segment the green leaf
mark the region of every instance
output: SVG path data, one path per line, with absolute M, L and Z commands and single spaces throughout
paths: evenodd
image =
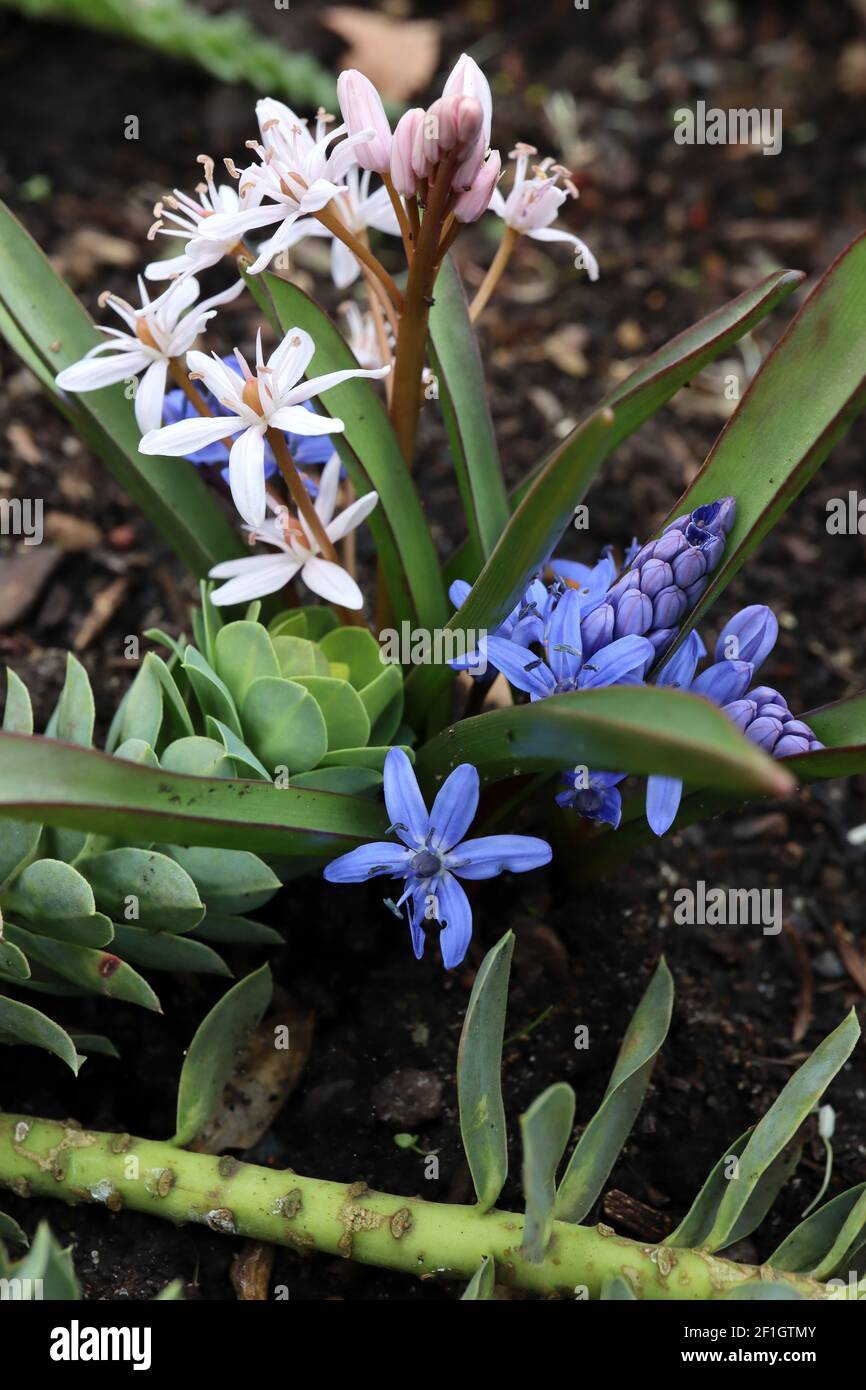
M 495 1265 L 492 1257 L 485 1255 L 475 1273 L 467 1285 L 460 1301 L 489 1301 L 494 1299 L 495 1273 Z
M 384 670 L 380 647 L 373 635 L 365 628 L 353 627 L 339 627 L 326 633 L 319 643 L 319 649 L 329 663 L 348 668 L 347 680 L 359 692 L 378 678 Z
M 231 729 L 219 720 L 208 715 L 205 720 L 206 726 L 211 737 L 219 735 L 227 752 L 235 765 L 237 776 L 245 777 L 252 773 L 254 777 L 271 781 L 271 775 L 261 762 L 243 741 L 233 733 Z
M 508 1171 L 507 1138 L 501 1088 L 501 1059 L 509 974 L 514 945 L 514 935 L 509 930 L 485 956 L 475 979 L 460 1038 L 457 1066 L 457 1084 L 461 1134 L 480 1209 L 485 1212 L 495 1203 L 503 1187 Z
M 715 1165 L 683 1221 L 664 1241 L 665 1247 L 697 1248 L 703 1245 L 712 1227 L 732 1176 L 737 1170 L 735 1164 L 744 1151 L 752 1131 L 748 1130 L 735 1141 Z M 802 1146 L 794 1142 L 782 1149 L 763 1172 L 729 1236 L 727 1244 L 732 1245 L 743 1239 L 759 1227 L 784 1184 L 798 1166 L 802 1153 Z
M 526 1204 L 526 1216 L 521 1253 L 531 1263 L 541 1263 L 552 1231 L 556 1193 L 555 1184 L 556 1173 L 570 1136 L 574 1120 L 575 1098 L 572 1088 L 566 1083 L 556 1083 L 543 1092 L 532 1104 L 520 1120 L 523 1151 L 523 1187 Z
M 837 1269 L 844 1276 L 851 1257 L 858 1247 L 866 1231 L 866 1183 L 861 1183 L 821 1206 L 797 1226 L 766 1262 L 774 1269 L 794 1273 L 807 1274 L 816 1279 L 825 1280 L 835 1275 Z
M 162 1289 L 155 1297 L 154 1301 L 184 1301 L 184 1284 L 182 1280 L 178 1278 L 173 1280 Z
M 188 711 L 171 671 L 163 659 L 157 653 L 148 653 L 145 660 L 150 663 L 161 685 L 163 693 L 163 713 L 165 722 L 162 732 L 164 738 L 180 738 L 193 735 L 195 731 Z
M 440 402 L 468 528 L 470 573 L 476 574 L 481 563 L 490 556 L 508 522 L 510 509 L 503 479 L 489 406 L 477 335 L 469 319 L 467 299 L 451 255 L 443 260 L 436 282 L 435 301 L 430 311 L 429 322 L 433 370 L 438 380 Z
M 35 853 L 40 842 L 42 831 L 41 825 L 9 821 L 3 827 L 3 833 L 0 837 L 0 889 L 19 872 Z M 29 735 L 33 734 L 33 715 L 29 693 L 26 686 L 12 669 L 6 667 L 7 685 L 2 728 L 5 732 Z
M 237 737 L 241 737 L 242 731 L 236 706 L 229 689 L 195 647 L 186 646 L 183 667 L 202 712 L 226 725 Z
M 297 679 L 302 676 L 329 676 L 330 667 L 327 659 L 317 644 L 305 638 L 285 634 L 271 638 L 279 664 L 280 674 L 287 679 Z
M 188 874 L 177 862 L 154 850 L 123 846 L 91 857 L 82 863 L 81 870 L 93 889 L 97 906 L 116 922 L 130 921 L 154 931 L 164 930 L 181 933 L 189 931 L 201 921 L 205 911 L 196 886 Z M 135 768 L 138 775 L 159 776 L 147 770 Z M 131 906 L 136 911 L 134 917 L 130 912 Z
M 377 677 L 359 691 L 370 722 L 369 742 L 373 744 L 387 744 L 394 738 L 403 717 L 404 705 L 404 686 L 401 671 L 397 665 L 385 666 Z
M 3 937 L 2 930 L 2 925 L 0 925 L 0 969 L 6 977 L 22 980 L 29 979 L 31 971 L 26 957 L 21 950 Z
M 271 1000 L 272 982 L 269 966 L 265 965 L 241 980 L 227 992 L 208 1014 L 198 1028 L 189 1047 L 181 1072 L 178 1091 L 176 1132 L 171 1142 L 178 1146 L 186 1145 L 202 1131 L 216 1108 L 224 1086 L 232 1072 L 237 1054 L 251 1032 L 258 1026 Z
M 151 1010 L 160 1011 L 159 1000 L 145 980 L 123 961 L 111 953 L 73 945 L 29 932 L 19 926 L 7 925 L 6 930 L 10 940 L 19 946 L 29 957 L 78 987 L 105 997 L 134 1003 Z
M 25 1247 L 29 1245 L 29 1238 L 17 1222 L 5 1213 L 0 1212 L 0 1240 Z
M 321 712 L 325 722 L 327 741 L 327 751 L 344 748 L 362 747 L 367 744 L 370 734 L 370 722 L 363 702 L 357 692 L 348 681 L 319 676 L 299 677 L 295 681 L 312 695 Z
M 32 708 L 29 693 L 26 686 L 12 669 L 6 667 L 7 685 L 2 729 L 7 732 L 26 734 L 32 734 L 34 726 Z
M 143 455 L 138 452 L 139 434 L 132 401 L 125 398 L 123 383 L 100 390 L 62 398 L 51 380 L 54 400 L 132 498 L 194 574 L 204 575 L 216 562 L 242 554 L 242 544 L 194 467 L 180 465 L 177 460 Z M 27 232 L 4 205 L 0 204 L 0 302 L 17 330 L 30 345 L 44 367 L 39 377 L 44 383 L 105 339 L 96 332 L 86 313 Z
M 567 1167 L 556 1196 L 556 1217 L 573 1223 L 583 1220 L 597 1199 L 630 1132 L 645 1095 L 656 1059 L 667 1035 L 673 1006 L 673 979 L 662 957 L 632 1018 L 622 1043 L 602 1103 L 582 1133 Z
M 26 1045 L 40 1047 L 60 1058 L 77 1075 L 82 1059 L 77 1053 L 72 1040 L 67 1032 L 52 1020 L 31 1006 L 12 999 L 0 992 L 0 1043 Z
M 442 732 L 416 752 L 416 769 L 420 780 L 432 789 L 457 763 L 469 762 L 476 766 L 484 783 L 541 770 L 554 772 L 579 765 L 617 769 L 644 774 L 656 772 L 682 776 L 684 781 L 755 794 L 783 795 L 792 787 L 787 773 L 740 734 L 728 717 L 704 699 L 668 688 L 618 686 L 561 694 L 530 704 L 494 711 L 464 720 Z
M 116 929 L 116 947 L 123 957 L 144 968 L 177 972 L 186 971 L 214 974 L 231 977 L 232 972 L 219 955 L 204 943 L 187 937 L 149 931 L 131 926 L 117 924 Z
M 672 511 L 670 519 L 727 494 L 737 498 L 737 516 L 720 561 L 701 600 L 681 628 L 679 642 L 702 617 L 805 486 L 866 403 L 866 234 L 862 234 L 836 258 L 765 361 L 690 487 Z
M 30 1290 L 31 1297 L 47 1301 L 78 1301 L 81 1296 L 69 1248 L 62 1248 L 45 1221 L 41 1221 L 38 1227 L 32 1244 L 24 1259 L 12 1266 L 11 1276 L 25 1282 L 24 1287 Z M 34 1288 L 35 1281 L 39 1281 L 39 1294 Z
M 614 422 L 607 445 L 611 451 L 633 433 L 705 367 L 728 350 L 735 342 L 749 332 L 788 295 L 800 285 L 805 277 L 800 271 L 777 271 L 675 337 L 653 354 L 602 400 L 598 409 L 608 407 L 614 411 Z M 461 550 L 447 564 L 448 578 L 471 578 L 471 573 Z M 548 458 L 512 494 L 512 506 L 518 506 L 549 462 Z M 574 506 L 583 500 L 585 488 L 574 499 Z M 584 428 L 586 420 L 576 427 L 575 435 Z
M 212 941 L 223 944 L 236 944 L 252 946 L 265 945 L 284 946 L 283 936 L 273 928 L 247 918 L 208 911 L 202 921 L 189 935 L 198 939 Z
M 788 1082 L 771 1108 L 755 1128 L 739 1161 L 739 1175 L 731 1179 L 705 1243 L 707 1249 L 714 1251 L 727 1245 L 743 1211 L 763 1173 L 790 1141 L 852 1051 L 860 1035 L 860 1027 L 853 1009 L 841 1025 L 822 1042 Z
M 162 682 L 158 673 L 153 653 L 147 653 L 123 701 L 122 712 L 115 733 L 115 739 L 109 738 L 106 746 L 110 752 L 117 744 L 136 738 L 156 749 L 162 727 L 164 699 Z
M 264 677 L 253 682 L 244 698 L 241 712 L 244 731 L 256 755 L 265 766 L 275 770 L 284 766 L 291 773 L 307 771 L 317 766 L 327 751 L 328 737 L 325 718 L 315 699 L 301 684 L 278 677 Z
M 465 642 L 469 642 L 468 632 L 494 631 L 525 593 L 528 579 L 544 563 L 571 518 L 575 506 L 610 449 L 610 436 L 614 422 L 613 413 L 605 408 L 594 415 L 555 453 L 514 512 L 462 606 L 444 625 L 449 631 L 463 631 Z M 413 722 L 420 723 L 432 698 L 454 678 L 454 672 L 446 665 L 416 665 L 406 680 L 407 702 Z
M 345 432 L 334 436 L 334 443 L 358 496 L 375 489 L 380 498 L 377 506 L 367 519 L 396 619 L 408 619 L 431 631 L 445 624 L 449 610 L 437 556 L 422 507 L 381 402 L 368 380 L 354 379 L 327 391 L 320 404 L 325 413 L 344 420 Z M 317 348 L 308 370 L 309 377 L 359 366 L 336 327 L 318 306 L 295 285 L 267 273 L 263 276 L 274 301 L 284 332 L 297 325 L 311 334 Z
M 113 1042 L 108 1038 L 102 1035 L 83 1032 L 76 1029 L 69 1029 L 70 1035 L 78 1051 L 86 1056 L 92 1054 L 102 1055 L 117 1059 L 120 1055 Z
M 215 640 L 215 667 L 218 675 L 228 688 L 239 709 L 251 685 L 260 678 L 280 676 L 279 664 L 267 630 L 260 624 L 241 620 L 228 624 L 219 630 Z
M 72 653 L 67 653 L 66 675 L 58 704 L 53 716 L 52 734 L 59 739 L 88 747 L 92 745 L 95 716 L 94 700 L 89 678 L 85 669 Z
M 193 736 L 179 739 L 167 746 L 163 751 L 160 762 L 163 769 L 170 772 L 207 777 L 235 777 L 234 762 L 227 756 L 223 743 L 203 736 Z
M 41 933 L 82 946 L 101 947 L 111 943 L 113 932 L 111 921 L 97 909 L 92 888 L 81 872 L 62 861 L 45 858 L 37 860 L 26 868 L 5 898 L 8 908 L 14 915 L 23 917 Z
M 275 786 L 271 783 L 240 780 L 191 778 L 139 766 L 96 752 L 74 748 L 49 740 L 0 733 L 0 813 L 135 839 L 251 850 L 259 854 L 278 854 L 292 859 L 331 858 L 369 840 L 383 839 L 389 822 L 382 806 L 361 797 Z
M 161 848 L 181 865 L 194 881 L 208 911 L 226 914 L 244 914 L 268 903 L 280 887 L 280 880 L 263 861 L 247 851 L 173 846 L 162 846 Z

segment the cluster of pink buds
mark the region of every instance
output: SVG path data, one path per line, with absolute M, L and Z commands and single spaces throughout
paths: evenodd
M 500 175 L 501 163 L 499 152 L 490 150 L 492 102 L 489 84 L 477 64 L 464 54 L 449 75 L 441 96 L 428 108 L 412 108 L 400 118 L 393 134 L 378 91 L 364 75 L 354 69 L 343 73 L 338 82 L 338 97 L 343 118 L 350 135 L 370 134 L 368 139 L 355 145 L 355 156 L 361 167 L 380 173 L 402 197 L 426 199 L 433 179 L 448 178 L 450 209 L 459 222 L 477 221 L 488 207 Z

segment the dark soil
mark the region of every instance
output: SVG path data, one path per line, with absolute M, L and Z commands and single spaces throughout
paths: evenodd
M 627 1234 L 657 1239 L 680 1218 L 723 1147 L 762 1113 L 808 1051 L 863 997 L 840 957 L 840 927 L 863 962 L 865 857 L 846 834 L 866 821 L 866 779 L 854 778 L 694 828 L 647 848 L 603 884 L 576 890 L 559 860 L 549 874 L 485 884 L 474 897 L 476 936 L 463 968 L 446 976 L 432 947 L 420 965 L 376 889 L 323 889 L 316 881 L 289 887 L 267 915 L 287 936 L 272 962 L 279 985 L 316 1014 L 316 1034 L 301 1082 L 252 1158 L 307 1173 L 445 1201 L 470 1200 L 469 1176 L 459 1146 L 453 1069 L 462 1016 L 480 957 L 508 926 L 518 932 L 503 1073 L 510 1123 L 553 1080 L 574 1084 L 580 1125 L 600 1102 L 621 1035 L 662 950 L 678 986 L 674 1020 L 643 1111 L 595 1215 Z M 582 198 L 569 219 L 600 257 L 603 278 L 593 287 L 576 278 L 567 251 L 526 242 L 484 328 L 494 413 L 509 474 L 517 479 L 630 364 L 702 315 L 782 264 L 816 275 L 863 225 L 865 45 L 853 6 L 612 2 L 581 13 L 564 0 L 541 7 L 506 3 L 414 8 L 442 20 L 444 61 L 470 45 L 495 79 L 497 141 L 507 151 L 518 138 L 555 148 L 544 105 L 553 92 L 573 93 L 581 119 L 561 157 L 577 169 Z M 239 155 L 252 126 L 251 95 L 137 49 L 59 27 L 34 27 L 4 13 L 0 33 L 0 126 L 7 134 L 0 188 L 92 309 L 102 287 L 129 294 L 153 200 L 167 187 L 189 185 L 199 151 Z M 0 387 L 0 481 L 15 495 L 42 496 L 56 528 L 59 562 L 21 620 L 0 623 L 0 654 L 30 685 L 42 720 L 54 705 L 64 657 L 100 593 L 125 579 L 114 616 L 81 654 L 95 681 L 103 725 L 131 675 L 122 639 L 155 623 L 179 631 L 195 591 L 158 539 L 3 348 Z M 827 536 L 824 503 L 859 487 L 865 430 L 861 419 L 724 598 L 720 617 L 756 599 L 773 605 L 783 625 L 779 645 L 761 675 L 802 711 L 852 693 L 863 680 L 862 632 L 866 601 L 863 539 Z M 114 1037 L 123 1060 L 89 1059 L 77 1083 L 55 1060 L 32 1051 L 8 1054 L 2 1107 L 160 1137 L 173 1132 L 173 1081 L 194 1028 L 223 986 L 190 977 L 158 980 L 165 1018 L 122 1007 L 57 1004 L 59 1018 Z M 31 1231 L 43 1215 L 72 1246 L 86 1298 L 150 1298 L 172 1277 L 184 1279 L 190 1297 L 233 1299 L 228 1267 L 241 1242 L 132 1215 L 4 1199 L 3 1206 Z M 742 355 L 703 376 L 616 454 L 590 498 L 591 532 L 574 546 L 581 558 L 652 531 L 693 475 L 724 419 L 723 374 L 745 375 Z M 710 104 L 783 107 L 785 146 L 778 159 L 733 148 L 678 147 L 671 138 L 670 110 L 703 95 Z M 342 1262 L 278 1252 L 273 1279 L 298 1299 L 448 1298 L 451 1292 Z M 724 886 L 782 888 L 786 932 L 765 937 L 758 928 L 674 927 L 672 893 L 701 879 Z M 866 1052 L 862 1047 L 831 1089 L 838 1116 L 833 1192 L 866 1179 Z M 802 1166 L 742 1259 L 763 1259 L 798 1219 L 820 1184 L 822 1152 L 813 1133 Z M 420 475 L 443 555 L 462 538 L 452 530 L 454 483 L 435 424 L 427 425 Z M 332 62 L 340 46 L 301 2 L 285 12 L 259 2 L 255 18 Z M 427 1120 L 382 1115 L 406 1094 L 394 1072 L 412 1068 L 442 1080 L 442 1107 Z M 248 347 L 257 323 L 246 300 L 220 318 L 227 337 Z M 466 280 L 477 283 L 490 250 L 477 232 L 459 245 Z M 803 292 L 757 330 L 751 352 L 766 354 Z M 395 1130 L 416 1132 L 420 1151 L 437 1151 L 440 1177 L 426 1180 L 422 1155 L 394 1144 Z M 519 1205 L 517 1143 L 503 1204 Z M 129 110 L 140 114 L 141 140 L 121 138 Z M 258 953 L 229 955 L 239 975 L 260 962 Z M 577 1025 L 590 1027 L 590 1050 L 574 1050 Z M 90 524 L 68 551 L 69 521 Z M 614 1191 L 650 1209 L 629 1216 Z

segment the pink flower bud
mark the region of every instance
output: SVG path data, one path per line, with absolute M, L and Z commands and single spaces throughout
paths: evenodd
M 353 148 L 359 167 L 380 173 L 388 170 L 391 156 L 392 138 L 390 127 L 379 93 L 370 81 L 359 71 L 351 69 L 340 74 L 337 84 L 337 91 L 340 108 L 350 136 L 367 131 L 374 132 L 369 141 L 361 142 Z
M 477 221 L 487 209 L 501 172 L 501 158 L 498 150 L 492 150 L 476 174 L 471 186 L 459 195 L 453 207 L 454 216 L 459 222 L 466 223 Z
M 466 95 L 456 98 L 454 105 L 455 145 L 464 148 L 472 147 L 482 140 L 486 152 L 489 136 L 485 129 L 484 112 L 480 101 L 473 96 Z
M 411 108 L 400 118 L 394 132 L 391 151 L 391 176 L 395 189 L 401 196 L 410 197 L 415 194 L 417 186 L 417 177 L 413 168 L 412 155 L 416 134 L 419 128 L 423 131 L 424 110 L 420 108 Z
M 482 110 L 482 126 L 484 150 L 489 146 L 490 141 L 492 114 L 492 98 L 489 85 L 477 63 L 464 53 L 456 63 L 445 83 L 442 96 L 463 95 L 475 98 L 480 103 Z

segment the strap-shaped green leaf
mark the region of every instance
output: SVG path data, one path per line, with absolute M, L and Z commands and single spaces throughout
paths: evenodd
M 521 1253 L 531 1263 L 542 1263 L 552 1229 L 556 1196 L 556 1174 L 572 1131 L 575 1108 L 575 1095 L 568 1083 L 556 1083 L 543 1092 L 520 1118 L 523 1157 L 522 1176 L 525 1201 L 525 1222 Z
M 658 1053 L 667 1035 L 673 1006 L 673 979 L 662 957 L 632 1018 L 622 1043 L 601 1105 L 584 1130 L 575 1148 L 556 1195 L 556 1215 L 559 1219 L 578 1223 L 585 1217 L 598 1197 L 629 1134 L 644 1098 Z
M 637 1297 L 627 1279 L 620 1275 L 607 1275 L 604 1280 L 601 1288 L 600 1299 L 604 1301 L 637 1301 Z
M 592 416 L 551 459 L 515 510 L 461 608 L 446 622 L 448 631 L 462 631 L 471 651 L 471 634 L 494 630 L 524 595 L 528 581 L 549 555 L 572 516 L 575 501 L 587 487 L 609 449 L 609 440 L 614 421 L 613 412 L 603 409 Z M 416 665 L 406 680 L 407 707 L 417 723 L 426 716 L 430 701 L 454 676 L 448 665 Z
M 10 1274 L 15 1278 L 23 1282 L 23 1288 L 30 1291 L 34 1298 L 38 1287 L 40 1299 L 66 1302 L 79 1300 L 81 1296 L 72 1261 L 71 1250 L 61 1246 L 46 1222 L 42 1221 L 39 1225 L 30 1249 L 23 1259 L 11 1267 Z
M 89 748 L 92 744 L 95 715 L 94 699 L 88 675 L 80 661 L 71 653 L 67 653 L 65 680 L 56 709 L 48 723 L 53 737 Z
M 269 967 L 265 965 L 241 980 L 223 996 L 200 1024 L 190 1044 L 181 1072 L 178 1090 L 176 1132 L 171 1142 L 179 1147 L 188 1144 L 203 1129 L 216 1107 L 224 1086 L 232 1071 L 238 1050 L 263 1017 L 272 996 L 272 980 Z
M 247 851 L 196 847 L 165 846 L 160 847 L 181 865 L 194 881 L 207 910 L 223 914 L 241 914 L 259 908 L 271 900 L 280 887 L 280 881 L 273 871 L 260 859 Z
M 328 859 L 370 840 L 384 839 L 388 823 L 383 807 L 361 796 L 290 787 L 280 788 L 262 781 L 192 778 L 129 763 L 95 751 L 79 749 L 47 739 L 0 733 L 0 815 L 86 829 L 111 836 L 126 836 L 135 842 L 155 841 L 253 850 L 256 854 L 279 854 L 295 859 Z
M 796 1227 L 769 1258 L 768 1263 L 775 1269 L 793 1273 L 803 1273 L 824 1281 L 839 1271 L 844 1275 L 853 1256 L 866 1239 L 866 1183 L 862 1183 L 827 1202 L 810 1215 Z
M 509 974 L 514 945 L 514 935 L 509 930 L 486 955 L 476 976 L 465 1017 L 458 1050 L 457 1081 L 461 1134 L 479 1205 L 485 1212 L 495 1203 L 503 1187 L 508 1171 L 507 1139 L 501 1087 L 501 1063 Z
M 738 1138 L 718 1160 L 683 1220 L 664 1241 L 665 1247 L 698 1248 L 704 1244 L 713 1226 L 720 1205 L 751 1135 L 751 1128 Z M 762 1222 L 782 1187 L 798 1166 L 803 1146 L 793 1142 L 781 1150 L 762 1174 L 731 1232 L 727 1243 L 731 1245 L 751 1234 Z
M 177 972 L 185 971 L 214 974 L 231 977 L 232 972 L 224 960 L 210 947 L 203 942 L 167 933 L 156 933 L 132 926 L 117 924 L 115 941 L 116 948 L 126 960 L 144 968 Z
M 62 397 L 52 379 L 63 368 L 81 359 L 90 348 L 103 341 L 82 306 L 56 273 L 35 242 L 8 209 L 0 203 L 0 302 L 6 315 L 0 318 L 0 331 L 9 319 L 45 367 L 39 378 L 45 383 L 50 379 L 53 398 L 136 503 L 195 574 L 204 575 L 217 562 L 243 553 L 240 541 L 193 465 L 138 453 L 139 434 L 132 401 L 126 398 L 123 383 L 92 392 Z
M 504 484 L 476 333 L 470 321 L 465 290 L 450 254 L 444 260 L 436 280 L 435 300 L 429 314 L 432 366 L 438 380 L 438 391 L 468 530 L 467 576 L 474 576 L 492 552 L 510 517 L 510 508 Z
M 788 774 L 742 735 L 725 715 L 706 700 L 668 688 L 618 686 L 556 695 L 534 703 L 493 711 L 462 721 L 433 738 L 418 751 L 416 765 L 420 780 L 432 789 L 459 761 L 475 764 L 484 783 L 534 771 L 558 771 L 579 765 L 618 768 L 633 773 L 663 772 L 681 776 L 688 782 L 759 794 L 782 795 L 793 787 Z
M 431 631 L 444 625 L 450 612 L 430 530 L 392 429 L 381 403 L 368 379 L 352 379 L 327 391 L 320 404 L 324 412 L 344 421 L 346 432 L 334 435 L 334 443 L 358 495 L 375 489 L 380 501 L 367 520 L 382 568 L 396 620 L 415 620 L 418 626 Z M 296 286 L 267 273 L 266 280 L 285 332 L 296 325 L 311 334 L 317 348 L 308 370 L 309 377 L 359 366 L 336 327 L 318 306 Z
M 705 1243 L 707 1250 L 719 1250 L 727 1245 L 745 1207 L 763 1174 L 789 1142 L 851 1053 L 860 1035 L 860 1028 L 854 1010 L 815 1050 L 790 1079 L 768 1112 L 755 1127 L 739 1161 L 738 1175 L 730 1180 Z
M 598 408 L 610 407 L 616 418 L 608 440 L 611 450 L 633 433 L 699 372 L 750 331 L 788 295 L 800 285 L 805 277 L 801 272 L 787 270 L 774 273 L 672 339 L 652 355 L 602 400 Z M 447 563 L 448 578 L 473 578 L 462 547 Z M 522 501 L 540 473 L 551 462 L 548 457 L 511 494 L 511 504 L 514 508 Z M 574 506 L 582 500 L 585 490 L 575 494 Z M 555 450 L 553 456 L 569 444 L 567 440 Z M 583 420 L 576 428 L 576 433 L 585 425 Z
M 467 1285 L 460 1301 L 490 1301 L 494 1299 L 495 1276 L 495 1265 L 493 1259 L 489 1256 L 485 1255 L 476 1271 Z
M 737 498 L 737 515 L 720 561 L 701 599 L 681 629 L 680 641 L 707 611 L 808 482 L 866 403 L 866 232 L 850 244 L 830 266 L 757 373 L 690 487 L 671 511 L 672 518 L 728 494 Z

